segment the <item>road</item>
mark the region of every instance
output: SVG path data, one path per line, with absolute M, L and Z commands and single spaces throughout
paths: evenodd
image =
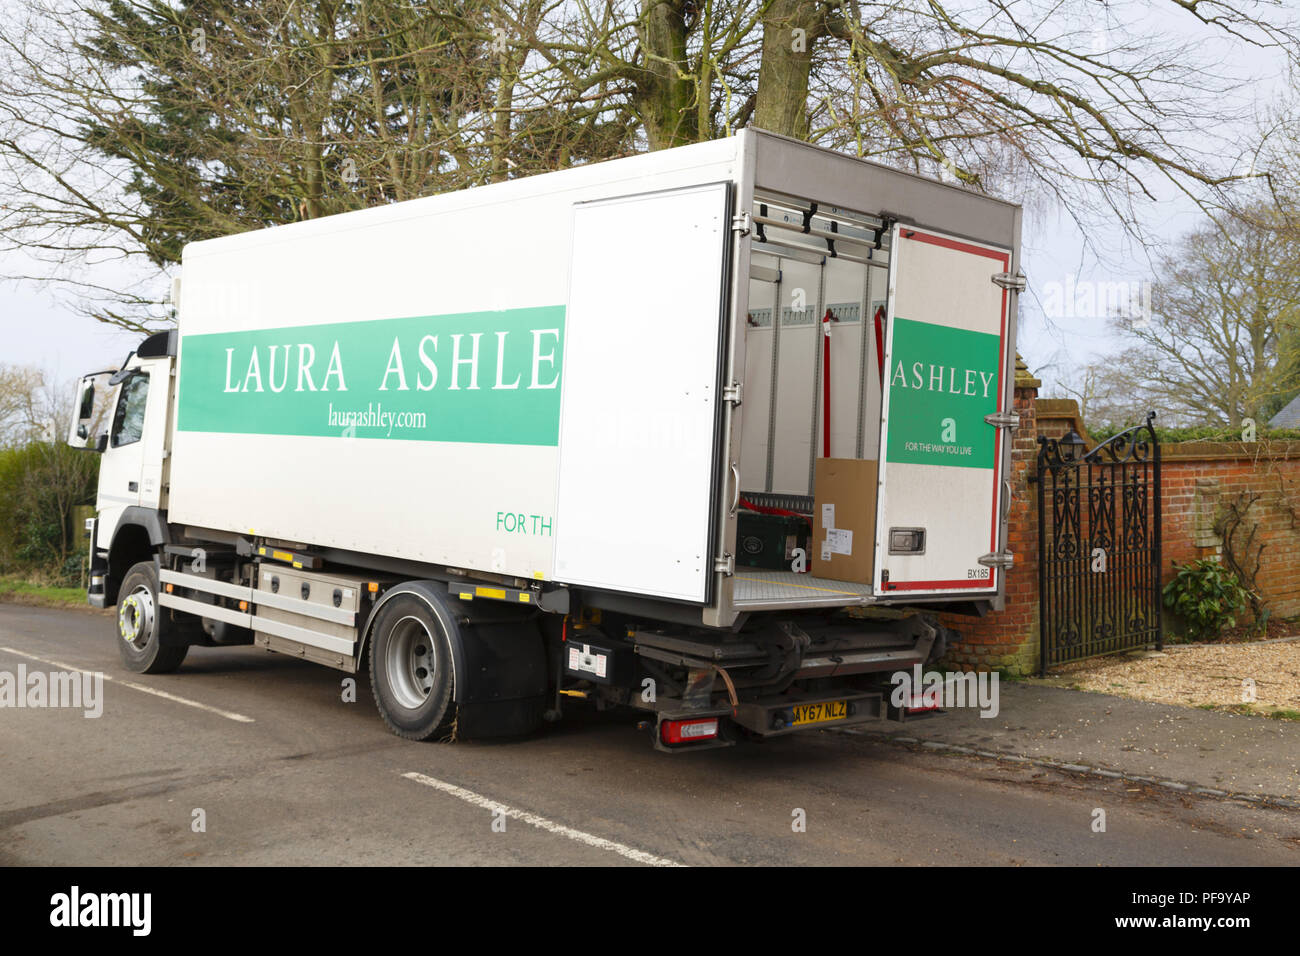
M 344 674 L 253 648 L 193 649 L 179 673 L 161 676 L 127 674 L 119 665 L 110 618 L 95 613 L 0 605 L 0 673 L 74 667 L 106 674 L 102 716 L 92 719 L 73 709 L 0 708 L 0 865 L 195 864 L 695 865 L 1066 864 L 1294 865 L 1300 861 L 1300 814 L 966 757 L 921 753 L 851 735 L 825 732 L 681 756 L 656 753 L 631 717 L 582 713 L 528 740 L 416 745 L 388 734 L 361 678 L 354 703 L 343 701 Z M 1105 812 L 1105 832 L 1094 832 L 1097 809 Z

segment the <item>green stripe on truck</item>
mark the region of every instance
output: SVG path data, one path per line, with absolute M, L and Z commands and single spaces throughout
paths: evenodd
M 335 323 L 264 330 L 181 335 L 178 426 L 179 431 L 551 446 L 558 444 L 565 307 L 545 306 L 508 310 Z

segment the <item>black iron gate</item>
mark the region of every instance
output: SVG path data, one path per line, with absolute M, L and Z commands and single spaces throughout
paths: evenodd
M 1162 646 L 1161 613 L 1160 452 L 1150 412 L 1145 423 L 1122 432 L 1089 451 L 1081 437 L 1072 430 L 1060 439 L 1039 438 L 1036 481 L 1039 530 L 1040 672 L 1064 663 L 1142 646 Z

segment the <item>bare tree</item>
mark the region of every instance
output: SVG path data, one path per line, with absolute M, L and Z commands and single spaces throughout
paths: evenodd
M 38 407 L 45 378 L 41 371 L 33 366 L 20 366 L 0 364 L 0 448 L 23 444 L 32 437 L 33 428 L 38 416 Z
M 0 241 L 43 257 L 61 277 L 107 257 L 141 258 L 156 270 L 172 266 L 186 241 L 429 194 L 583 162 L 725 136 L 748 122 L 987 191 L 1051 196 L 1080 220 L 1099 211 L 1134 227 L 1162 180 L 1209 206 L 1224 205 L 1243 173 L 1222 155 L 1241 149 L 1225 133 L 1241 115 L 1232 102 L 1241 83 L 1203 51 L 1208 42 L 1299 59 L 1294 13 L 1278 0 L 1151 0 L 1140 8 L 1165 19 L 1120 19 L 1127 7 L 1080 0 L 640 0 L 31 0 L 22 11 L 0 14 Z M 95 317 L 138 331 L 171 321 L 155 287 L 103 289 L 86 277 L 84 289 Z
M 1046 398 L 1060 397 L 1075 400 L 1080 416 L 1089 428 L 1116 426 L 1142 420 L 1147 410 L 1142 404 L 1144 398 L 1106 361 L 1077 363 L 1067 354 L 1058 353 L 1052 362 L 1035 373 L 1041 377 L 1051 376 L 1041 394 Z
M 77 264 L 141 257 L 160 269 L 177 262 L 186 242 L 484 182 L 500 144 L 493 144 L 492 77 L 506 81 L 517 60 L 497 67 L 485 47 L 493 5 L 469 0 L 447 13 L 425 0 L 176 0 L 39 0 L 0 23 L 0 160 L 8 174 L 0 191 L 0 236 L 68 275 Z M 170 320 L 157 294 L 93 288 L 84 291 L 101 302 L 96 319 L 143 332 Z
M 1253 209 L 1248 219 L 1228 219 L 1221 226 L 1210 223 L 1188 234 L 1163 261 L 1153 290 L 1151 317 L 1117 319 L 1114 324 L 1127 343 L 1109 363 L 1118 382 L 1135 398 L 1164 411 L 1165 420 L 1174 424 L 1240 426 L 1246 417 L 1262 423 L 1277 397 L 1300 388 L 1300 243 L 1286 231 L 1270 227 L 1278 214 L 1264 207 Z

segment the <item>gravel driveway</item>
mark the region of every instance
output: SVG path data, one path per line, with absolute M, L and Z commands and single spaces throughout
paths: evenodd
M 1162 654 L 1097 658 L 1057 669 L 1048 681 L 1083 689 L 1157 702 L 1193 706 L 1213 705 L 1262 712 L 1282 710 L 1300 713 L 1300 636 L 1274 641 L 1220 645 L 1167 646 Z M 1254 682 L 1252 701 L 1249 680 Z

